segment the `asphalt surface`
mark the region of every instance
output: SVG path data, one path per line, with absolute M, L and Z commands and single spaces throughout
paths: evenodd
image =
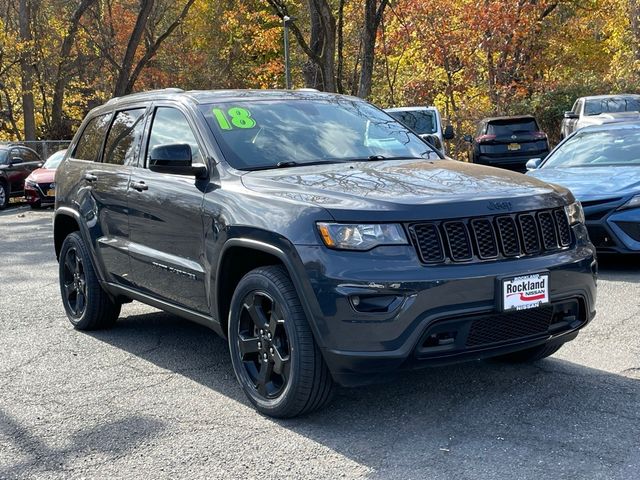
M 51 210 L 37 212 L 15 205 L 0 214 L 0 478 L 269 478 L 480 479 L 640 479 L 640 261 L 626 259 L 602 261 L 596 320 L 552 358 L 525 367 L 482 362 L 401 374 L 393 383 L 352 390 L 342 389 L 327 409 L 296 420 L 274 421 L 253 411 L 234 378 L 225 342 L 207 329 L 138 303 L 126 305 L 116 329 L 92 333 L 76 332 L 67 321 L 58 295 L 57 268 L 52 245 Z

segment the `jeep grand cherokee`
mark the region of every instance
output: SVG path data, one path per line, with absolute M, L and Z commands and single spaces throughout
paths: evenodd
M 400 369 L 491 357 L 512 361 L 533 361 L 553 354 L 594 316 L 596 264 L 579 205 L 568 190 L 511 172 L 447 160 L 383 111 L 357 98 L 307 91 L 226 91 L 188 92 L 165 90 L 116 98 L 90 112 L 72 142 L 58 173 L 54 234 L 63 304 L 71 323 L 79 330 L 109 327 L 116 321 L 122 304 L 135 299 L 202 324 L 228 338 L 232 364 L 242 388 L 258 410 L 274 417 L 291 417 L 320 407 L 328 401 L 335 384 L 354 386 L 378 380 Z

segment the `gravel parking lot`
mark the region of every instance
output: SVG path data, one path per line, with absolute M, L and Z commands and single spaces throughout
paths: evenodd
M 640 261 L 605 259 L 601 264 L 597 319 L 551 359 L 529 366 L 513 366 L 484 362 L 401 374 L 394 383 L 352 390 L 341 390 L 327 409 L 300 419 L 279 422 L 258 415 L 249 404 L 235 380 L 225 342 L 207 329 L 138 303 L 126 305 L 116 329 L 92 333 L 75 332 L 65 317 L 59 297 L 56 263 L 52 245 L 51 210 L 33 211 L 15 205 L 0 214 L 0 478 L 271 478 L 530 479 L 551 478 L 625 479 L 640 478 Z

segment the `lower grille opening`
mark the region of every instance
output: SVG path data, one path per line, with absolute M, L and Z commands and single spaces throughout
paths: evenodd
M 560 333 L 578 328 L 586 320 L 586 316 L 582 300 L 572 299 L 545 306 L 531 309 L 506 312 L 498 312 L 445 319 L 434 322 L 427 328 L 417 349 L 417 354 L 433 354 L 454 352 L 460 350 L 472 350 L 477 348 L 543 337 Z
M 553 311 L 553 307 L 541 307 L 532 309 L 512 312 L 502 313 L 493 315 L 473 321 L 466 342 L 467 347 L 496 343 L 536 335 L 543 334 L 547 332 L 551 323 Z

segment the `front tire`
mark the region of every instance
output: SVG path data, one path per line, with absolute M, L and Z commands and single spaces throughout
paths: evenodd
M 540 346 L 531 348 L 525 350 L 514 352 L 513 353 L 496 357 L 496 360 L 511 363 L 529 363 L 541 360 L 554 354 L 561 348 L 563 343 L 550 345 L 548 344 L 544 344 Z
M 78 232 L 74 232 L 65 238 L 59 255 L 59 280 L 63 303 L 67 316 L 74 327 L 79 330 L 91 330 L 108 328 L 114 325 L 120 313 L 121 304 L 112 300 L 101 286 L 96 275 L 88 250 L 82 238 Z
M 1 181 L 0 182 L 0 210 L 2 210 L 6 208 L 9 202 L 9 195 L 10 195 L 7 187 L 6 184 Z
M 229 316 L 228 335 L 232 363 L 237 378 L 247 397 L 259 412 L 272 417 L 289 418 L 310 412 L 323 406 L 330 400 L 333 389 L 333 379 L 315 342 L 297 293 L 285 269 L 281 266 L 269 266 L 252 270 L 241 279 L 233 295 Z

